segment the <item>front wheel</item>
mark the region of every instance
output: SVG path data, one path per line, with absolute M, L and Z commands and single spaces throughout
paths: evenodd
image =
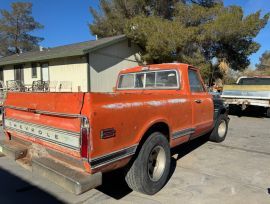
M 144 143 L 141 148 L 135 160 L 129 169 L 126 175 L 125 179 L 129 187 L 134 190 L 145 194 L 152 195 L 158 192 L 166 184 L 168 177 L 170 169 L 170 147 L 167 138 L 163 134 L 159 132 L 155 132 L 150 135 Z
M 219 143 L 225 140 L 228 130 L 228 119 L 227 115 L 221 114 L 218 118 L 216 122 L 216 124 L 209 137 L 209 140 L 215 142 Z

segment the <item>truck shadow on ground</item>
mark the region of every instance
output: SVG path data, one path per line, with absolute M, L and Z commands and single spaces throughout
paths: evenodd
M 52 204 L 59 203 L 63 203 L 63 201 L 61 201 L 56 198 L 52 195 L 45 191 L 16 176 L 5 170 L 1 168 L 0 169 L 0 180 L 2 185 L 0 187 L 0 203 L 6 204 L 21 203 L 34 203 L 45 204 L 49 203 Z
M 128 186 L 125 181 L 124 175 L 125 170 L 124 169 L 120 169 L 112 172 L 107 173 L 103 175 L 103 182 L 102 186 L 98 187 L 97 190 L 117 200 L 121 199 L 131 193 L 132 191 Z M 168 183 L 171 178 L 176 168 L 177 164 L 177 160 L 181 159 L 181 158 L 190 153 L 199 147 L 203 145 L 208 141 L 208 136 L 204 136 L 197 139 L 191 141 L 185 144 L 183 144 L 171 150 L 171 155 L 175 157 L 171 157 L 171 167 L 169 175 L 169 179 L 167 181 Z
M 208 136 L 209 135 L 205 135 L 203 136 L 198 138 L 190 141 L 184 144 L 178 146 L 172 149 L 171 153 L 172 155 L 176 155 L 176 161 L 180 159 L 193 151 L 203 145 L 209 141 Z
M 243 111 L 242 111 L 240 107 L 230 107 L 229 111 L 229 115 L 232 115 L 240 117 L 246 117 L 263 118 L 267 118 L 266 115 L 266 110 L 265 108 L 257 107 L 249 107 Z

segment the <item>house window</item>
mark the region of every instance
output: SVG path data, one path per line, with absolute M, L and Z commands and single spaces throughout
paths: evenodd
M 31 64 L 32 74 L 32 78 L 37 78 L 37 63 L 33 63 Z

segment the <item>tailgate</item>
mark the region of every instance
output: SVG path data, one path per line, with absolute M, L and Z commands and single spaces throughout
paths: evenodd
M 225 85 L 223 89 L 222 97 L 225 98 L 244 98 L 263 99 L 270 99 L 270 85 Z
M 7 94 L 7 98 L 5 102 L 5 106 L 13 106 L 22 108 L 26 108 L 40 110 L 44 111 L 57 112 L 71 114 L 80 114 L 80 113 L 82 106 L 83 101 L 84 93 L 21 93 L 23 92 L 13 93 L 11 92 Z
M 80 157 L 81 137 L 81 128 L 82 116 L 80 115 L 83 104 L 84 97 L 84 93 L 9 93 L 4 104 L 4 118 L 3 122 L 4 128 L 10 136 L 18 138 L 29 142 L 36 143 L 49 148 L 57 150 L 63 153 L 69 154 L 75 157 Z

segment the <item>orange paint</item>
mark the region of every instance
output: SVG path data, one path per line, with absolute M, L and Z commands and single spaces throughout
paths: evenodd
M 146 131 L 153 125 L 161 122 L 168 125 L 170 133 L 170 145 L 173 147 L 189 140 L 188 135 L 174 139 L 172 134 L 188 129 L 195 129 L 194 137 L 200 136 L 204 132 L 210 131 L 213 126 L 213 103 L 212 96 L 206 92 L 196 93 L 190 93 L 188 74 L 189 65 L 184 64 L 176 64 L 161 64 L 148 66 L 148 70 L 176 70 L 179 75 L 180 88 L 173 90 L 117 90 L 113 93 L 9 93 L 4 106 L 11 106 L 53 112 L 72 114 L 79 114 L 85 116 L 89 119 L 90 126 L 89 147 L 89 160 L 95 163 L 95 159 L 100 158 L 126 148 L 139 144 Z M 10 109 L 6 108 L 6 117 L 44 125 L 76 132 L 80 132 L 80 118 L 67 118 L 38 114 L 31 112 Z M 80 157 L 79 153 L 55 144 L 52 145 L 47 142 L 18 134 L 14 132 L 12 135 L 56 150 L 76 158 Z M 125 166 L 132 156 L 128 156 L 110 164 L 102 165 L 94 169 L 84 162 L 86 172 L 106 171 Z M 104 139 L 101 138 L 101 131 L 112 127 L 115 131 L 115 137 Z M 119 75 L 124 74 L 138 72 L 142 72 L 142 67 L 140 66 L 134 68 L 122 70 Z M 198 99 L 202 100 L 202 105 L 194 102 Z M 199 69 L 191 68 L 197 71 Z

